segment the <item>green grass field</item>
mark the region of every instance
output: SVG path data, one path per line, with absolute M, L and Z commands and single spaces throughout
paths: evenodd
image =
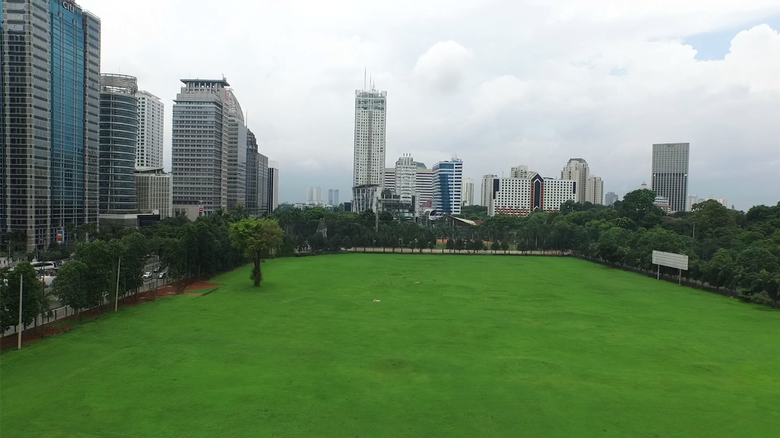
M 5 437 L 582 437 L 780 437 L 780 312 L 569 258 L 352 254 L 275 260 L 264 264 L 266 280 L 259 290 L 250 287 L 249 266 L 214 279 L 223 286 L 207 296 L 175 296 L 106 316 L 21 350 L 5 352 L 0 360 L 0 436 Z

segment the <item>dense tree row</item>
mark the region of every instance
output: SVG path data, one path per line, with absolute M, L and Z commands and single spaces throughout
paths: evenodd
M 200 218 L 193 223 L 182 217 L 167 219 L 143 231 L 109 228 L 100 231 L 84 228 L 78 229 L 79 243 L 70 247 L 49 249 L 69 254 L 73 260 L 63 266 L 55 281 L 53 291 L 42 286 L 30 264 L 20 264 L 12 271 L 0 270 L 0 307 L 3 329 L 18 323 L 19 278 L 24 277 L 22 322 L 28 323 L 47 311 L 52 292 L 60 302 L 78 310 L 91 308 L 117 298 L 117 268 L 119 264 L 119 298 L 135 291 L 143 284 L 144 268 L 150 256 L 157 255 L 161 265 L 173 279 L 206 278 L 242 265 L 247 259 L 254 263 L 252 278 L 257 286 L 262 278 L 259 260 L 273 251 L 278 256 L 341 250 L 356 247 L 410 248 L 414 249 L 433 248 L 439 243 L 448 251 L 562 251 L 621 267 L 648 271 L 652 269 L 651 256 L 653 250 L 688 254 L 690 270 L 683 273 L 685 281 L 730 291 L 755 302 L 777 304 L 780 281 L 780 203 L 774 207 L 757 206 L 745 213 L 727 209 L 713 200 L 695 205 L 692 212 L 667 215 L 654 204 L 655 194 L 648 190 L 636 190 L 612 207 L 568 202 L 556 213 L 536 212 L 526 217 L 504 216 L 487 217 L 484 207 L 464 208 L 463 217 L 476 220 L 477 226 L 461 226 L 445 220 L 419 225 L 412 222 L 395 221 L 387 212 L 376 217 L 372 210 L 360 214 L 316 208 L 304 210 L 282 205 L 269 220 L 250 219 L 243 208 Z M 673 270 L 661 269 L 664 274 L 675 275 Z M 9 245 L 19 245 L 17 235 Z
M 692 212 L 668 215 L 654 205 L 655 195 L 651 190 L 638 190 L 630 193 L 613 207 L 566 202 L 558 213 L 536 212 L 526 217 L 500 215 L 488 218 L 486 208 L 477 206 L 465 208 L 462 217 L 477 221 L 477 226 L 455 226 L 444 220 L 422 226 L 407 222 L 395 222 L 388 214 L 380 215 L 378 226 L 373 211 L 358 214 L 314 208 L 305 210 L 288 207 L 280 208 L 275 214 L 285 232 L 285 240 L 298 250 L 315 252 L 362 246 L 433 248 L 437 242 L 446 242 L 446 248 L 455 251 L 483 250 L 562 251 L 626 268 L 652 270 L 651 256 L 653 250 L 687 254 L 691 270 L 682 273 L 685 280 L 697 285 L 706 284 L 717 289 L 725 289 L 756 302 L 776 302 L 780 280 L 780 204 L 774 207 L 756 206 L 746 213 L 728 209 L 715 201 L 708 201 L 695 205 Z M 676 271 L 662 268 L 663 274 L 676 275 Z
M 55 299 L 61 304 L 69 306 L 77 312 L 97 307 L 106 302 L 115 300 L 137 291 L 144 283 L 143 275 L 150 257 L 157 255 L 161 266 L 173 279 L 206 278 L 236 267 L 245 262 L 244 254 L 233 246 L 230 236 L 230 225 L 247 217 L 242 208 L 230 215 L 223 212 L 191 222 L 184 218 L 170 218 L 144 230 L 109 228 L 99 233 L 93 233 L 93 239 L 89 242 L 86 229 L 82 241 L 76 242 L 66 254 L 71 258 L 62 265 L 51 288 L 46 288 L 38 278 L 35 269 L 28 263 L 19 264 L 12 270 L 0 270 L 0 309 L 2 313 L 2 330 L 18 324 L 19 292 L 19 276 L 24 276 L 23 305 L 23 323 L 30 324 L 37 315 L 48 313 L 50 300 Z

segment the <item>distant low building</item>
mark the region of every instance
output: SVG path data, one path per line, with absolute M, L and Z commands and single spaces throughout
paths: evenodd
M 135 170 L 134 176 L 137 193 L 137 199 L 138 209 L 140 213 L 151 214 L 159 214 L 161 219 L 164 219 L 173 216 L 173 184 L 171 175 L 164 172 L 162 168 L 148 168 L 140 167 Z
M 543 178 L 537 173 L 531 178 L 495 178 L 482 182 L 492 184 L 492 189 L 488 202 L 488 216 L 494 216 L 500 214 L 520 216 L 526 216 L 537 210 L 550 212 L 559 211 L 562 204 L 567 201 L 575 201 L 578 187 L 574 180 L 561 180 L 549 178 Z

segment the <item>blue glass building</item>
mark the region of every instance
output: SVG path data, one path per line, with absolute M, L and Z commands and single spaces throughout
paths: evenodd
M 13 2 L 3 2 L 0 8 L 0 44 L 2 48 L 2 95 L 0 101 L 2 124 L 2 159 L 2 207 L 0 211 L 0 233 L 15 233 L 23 236 L 27 252 L 45 248 L 53 242 L 65 243 L 71 237 L 67 231 L 85 223 L 97 223 L 97 171 L 99 103 L 100 20 L 70 0 L 22 0 Z
M 462 166 L 463 162 L 456 157 L 449 161 L 438 162 L 433 167 L 433 180 L 434 190 L 433 207 L 437 216 L 460 214 L 462 202 Z
M 51 226 L 63 232 L 69 224 L 78 225 L 84 223 L 85 209 L 85 39 L 83 11 L 75 4 L 66 2 L 50 0 L 51 23 L 50 42 L 51 77 L 50 180 Z

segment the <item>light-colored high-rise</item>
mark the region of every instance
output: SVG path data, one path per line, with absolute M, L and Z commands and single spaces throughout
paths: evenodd
M 172 133 L 172 166 L 174 206 L 199 206 L 205 215 L 212 214 L 219 209 L 227 209 L 228 201 L 228 174 L 229 110 L 227 100 L 231 94 L 228 89 L 229 85 L 225 79 L 181 79 L 184 84 L 177 96 L 173 108 Z
M 533 171 L 530 171 L 527 165 L 519 165 L 521 166 L 511 167 L 510 178 L 517 178 L 530 179 L 537 173 Z
M 386 145 L 386 92 L 375 90 L 372 86 L 372 90 L 356 90 L 355 95 L 354 157 L 353 168 L 353 211 L 360 212 L 373 208 L 375 198 L 381 193 L 384 180 Z
M 329 189 L 328 192 L 328 205 L 335 207 L 339 205 L 339 190 L 337 189 Z
M 462 195 L 462 206 L 469 206 L 474 205 L 474 183 L 473 179 L 469 178 L 463 178 Z
M 433 167 L 433 182 L 434 190 L 433 207 L 436 211 L 436 216 L 460 214 L 462 202 L 462 169 L 463 163 L 461 159 L 453 158 L 450 160 L 436 163 Z
M 567 164 L 563 169 L 561 173 L 561 180 L 570 180 L 575 182 L 574 191 L 575 189 L 575 198 L 576 202 L 583 203 L 587 201 L 587 182 L 589 174 L 589 168 L 587 162 L 581 158 L 571 158 Z
M 158 97 L 146 91 L 138 91 L 136 95 L 138 102 L 138 109 L 139 125 L 135 163 L 135 167 L 140 168 L 163 168 L 163 162 L 164 110 L 164 105 Z
M 608 192 L 605 196 L 605 205 L 609 206 L 613 206 L 619 199 L 618 195 L 616 193 L 612 192 Z
M 416 177 L 417 169 L 417 165 L 412 156 L 408 154 L 405 154 L 396 161 L 395 170 L 395 192 L 400 198 L 401 202 L 411 202 L 413 198 L 417 197 Z
M 429 208 L 433 208 L 434 188 L 434 177 L 432 169 L 428 169 L 423 163 L 417 163 L 416 178 L 416 187 L 418 199 L 417 202 L 418 206 L 417 217 L 421 216 L 425 209 Z
M 140 213 L 157 213 L 163 219 L 173 216 L 173 187 L 171 175 L 165 173 L 161 167 L 159 168 L 136 168 L 134 177 L 136 186 L 138 209 Z
M 603 205 L 603 180 L 599 177 L 594 175 L 590 175 L 587 180 L 586 187 L 586 202 L 589 202 L 593 204 L 599 205 Z
M 309 187 L 307 190 L 307 204 L 310 205 L 317 205 L 315 206 L 323 205 L 322 188 L 320 187 Z
M 227 201 L 228 209 L 233 209 L 240 205 L 246 207 L 246 174 L 247 140 L 247 128 L 245 124 L 243 112 L 239 102 L 232 90 L 226 90 L 224 94 L 226 103 L 228 120 L 228 143 L 227 147 L 228 159 L 228 197 Z
M 666 197 L 669 201 L 669 207 L 672 212 L 685 211 L 688 191 L 689 153 L 690 143 L 669 143 L 667 144 L 652 144 L 652 172 L 651 187 L 657 196 Z
M 498 177 L 492 174 L 488 174 L 483 176 L 482 180 L 481 195 L 481 205 L 487 207 L 492 196 L 493 192 L 493 180 Z

